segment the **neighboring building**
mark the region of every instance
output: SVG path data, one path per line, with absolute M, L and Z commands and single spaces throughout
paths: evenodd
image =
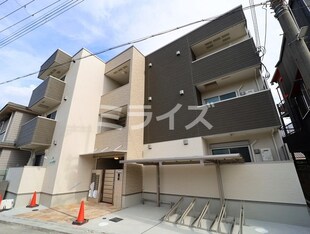
M 16 141 L 19 134 L 21 126 L 27 122 L 37 114 L 26 107 L 21 105 L 9 102 L 0 111 L 0 180 L 2 180 L 4 176 L 7 169 L 11 167 L 21 167 L 26 166 L 28 162 L 31 154 L 29 151 L 23 151 L 15 147 Z
M 310 87 L 306 85 L 305 79 L 309 79 L 309 77 L 302 77 L 297 65 L 290 52 L 289 42 L 284 35 L 283 38 L 279 62 L 277 63 L 276 68 L 277 68 L 272 80 L 272 83 L 278 83 L 278 93 L 280 98 L 280 102 L 277 106 L 281 117 L 283 128 L 285 134 L 284 141 L 288 146 L 294 160 L 296 168 L 303 191 L 309 208 L 310 208 L 310 146 L 309 142 L 310 136 Z M 299 27 L 310 27 L 310 12 L 309 7 L 310 1 L 295 0 L 289 2 L 291 9 L 291 11 Z M 304 39 L 309 49 L 310 47 L 310 32 L 309 29 Z
M 307 225 L 309 220 L 306 216 L 305 203 L 293 164 L 289 159 L 279 133 L 280 122 L 270 91 L 261 76 L 261 62 L 256 48 L 247 28 L 245 16 L 240 6 L 193 31 L 145 57 L 136 48 L 131 47 L 105 63 L 84 49 L 72 57 L 58 49 L 41 67 L 39 78 L 45 80 L 33 92 L 29 105 L 30 109 L 41 114 L 22 126 L 16 145 L 20 148 L 30 150 L 33 162 L 43 159 L 40 167 L 9 168 L 7 178 L 10 183 L 7 196 L 16 199 L 16 205 L 26 205 L 33 192 L 37 190 L 39 203 L 48 206 L 76 202 L 86 197 L 90 200 L 107 202 L 122 208 L 138 204 L 145 200 L 160 202 L 174 202 L 181 196 L 212 200 L 213 211 L 218 211 L 225 198 L 229 203 L 229 215 L 239 216 L 239 204 L 244 204 L 248 217 L 297 224 Z M 202 113 L 202 117 L 197 125 L 193 121 Z

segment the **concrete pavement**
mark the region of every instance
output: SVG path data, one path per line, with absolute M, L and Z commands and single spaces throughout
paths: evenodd
M 110 210 L 104 210 L 105 205 L 97 204 L 103 215 L 97 213 L 98 217 L 92 216 L 88 223 L 81 226 L 75 226 L 70 223 L 76 219 L 71 215 L 70 210 L 63 209 L 59 212 L 58 208 L 51 209 L 41 206 L 32 209 L 22 208 L 14 208 L 8 211 L 0 212 L 0 223 L 9 223 L 13 225 L 19 225 L 30 226 L 37 230 L 61 233 L 88 233 L 139 234 L 145 233 L 148 234 L 155 234 L 159 233 L 172 234 L 183 233 L 181 234 L 204 233 L 212 233 L 205 230 L 197 229 L 165 222 L 160 220 L 169 210 L 168 206 L 157 207 L 152 204 L 139 205 L 117 211 L 112 211 L 113 207 L 108 208 Z M 277 234 L 310 234 L 310 228 L 306 227 L 267 222 L 263 221 L 253 220 L 246 219 L 246 223 L 243 233 L 248 234 L 270 233 Z M 58 216 L 57 212 L 68 217 L 61 222 L 56 220 L 51 217 L 46 221 L 47 214 Z M 91 205 L 86 203 L 85 208 L 85 218 L 89 218 L 91 214 L 87 211 Z M 74 210 L 79 204 L 67 206 Z M 93 207 L 92 209 L 97 209 Z

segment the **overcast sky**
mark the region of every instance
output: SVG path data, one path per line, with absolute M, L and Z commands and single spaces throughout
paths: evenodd
M 85 0 L 85 1 L 35 30 L 0 49 L 0 82 L 8 80 L 37 71 L 47 58 L 58 48 L 72 55 L 82 48 L 95 52 L 129 41 L 183 25 L 188 23 L 222 14 L 241 4 L 245 7 L 249 5 L 248 0 L 145 0 Z M 45 14 L 58 5 L 69 0 L 59 0 L 53 7 L 32 16 L 35 12 L 57 0 L 10 0 L 6 1 L 0 0 L 0 11 L 0 38 L 0 46 L 2 41 L 25 25 Z M 27 105 L 33 89 L 42 82 L 34 75 L 23 79 L 0 86 L 0 109 L 9 101 Z M 263 61 L 272 76 L 274 72 L 274 67 L 278 60 L 281 42 L 281 37 L 282 30 L 268 7 L 267 16 L 267 26 L 266 54 Z M 197 24 L 185 29 L 149 40 L 135 45 L 142 53 L 146 55 L 199 26 L 202 24 Z M 265 10 L 260 6 L 255 8 L 258 20 L 261 44 L 264 44 L 265 30 Z M 254 36 L 253 24 L 250 10 L 246 10 L 247 24 L 252 36 Z M 101 55 L 102 60 L 106 61 L 127 47 Z M 3 17 L 29 2 L 32 3 L 7 17 Z M 26 17 L 30 18 L 9 29 L 5 29 Z M 254 0 L 255 4 L 265 1 Z

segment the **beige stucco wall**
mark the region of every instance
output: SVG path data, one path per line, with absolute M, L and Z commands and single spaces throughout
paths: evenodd
M 133 116 L 138 112 L 142 113 L 143 109 L 141 108 L 144 104 L 144 91 L 145 75 L 144 77 L 145 71 L 145 59 L 143 55 L 139 51 L 132 47 L 132 59 L 130 65 L 130 98 L 128 120 L 127 119 L 128 129 L 128 142 L 126 159 L 142 158 L 143 146 L 144 128 L 137 128 L 137 126 L 144 123 L 144 115 L 138 116 Z M 134 109 L 137 107 L 138 105 L 138 109 Z
M 99 109 L 102 92 L 104 71 L 105 65 L 101 60 L 94 56 L 81 60 L 77 60 L 71 66 L 66 76 L 66 85 L 64 95 L 68 100 L 62 101 L 61 105 L 57 108 L 56 125 L 53 139 L 57 144 L 53 144 L 46 153 L 47 159 L 44 164 L 47 168 L 44 180 L 43 192 L 47 194 L 73 193 L 71 197 L 74 200 L 74 193 L 79 192 L 88 190 L 93 162 L 93 160 L 82 158 L 78 155 L 94 151 L 95 138 L 97 131 Z M 87 50 L 82 50 L 73 57 L 76 59 L 90 54 Z M 54 205 L 61 201 L 56 200 L 50 204 Z M 70 203 L 70 200 L 65 201 Z
M 229 164 L 221 166 L 221 172 L 223 184 L 225 199 L 231 199 L 253 201 L 269 202 L 295 204 L 305 204 L 305 200 L 292 162 L 268 162 L 270 163 Z M 175 166 L 162 166 L 160 170 L 161 182 L 161 193 L 166 194 L 187 195 L 187 196 L 219 198 L 217 180 L 215 166 L 210 165 L 206 166 L 198 165 L 179 165 Z M 146 165 L 143 169 L 143 192 L 147 192 L 156 193 L 156 174 L 155 167 Z
M 209 166 L 195 165 L 169 165 L 160 167 L 160 183 L 161 185 L 160 192 L 165 194 L 169 194 L 184 195 L 202 197 L 219 197 L 218 189 L 217 184 L 217 180 L 215 166 L 207 165 Z M 156 166 L 143 166 L 143 192 L 156 192 Z
M 151 145 L 151 149 L 148 148 L 149 144 L 145 144 L 144 146 L 143 155 L 144 158 L 148 158 L 169 157 L 178 157 L 199 156 L 204 155 L 204 152 L 205 144 L 202 138 L 200 137 L 197 137 L 193 138 L 188 138 L 188 145 L 184 145 L 183 140 L 178 140 L 170 141 L 155 143 L 150 144 Z
M 221 166 L 222 177 L 225 196 L 230 199 L 260 201 L 284 203 L 305 204 L 305 200 L 301 188 L 293 162 L 285 162 L 277 162 L 237 165 L 225 165 Z
M 37 192 L 41 192 L 42 188 L 43 180 L 46 169 L 42 167 L 26 166 L 25 167 L 11 168 L 8 170 L 6 178 L 9 182 L 8 191 L 14 193 L 18 194 L 19 193 L 27 193 L 31 194 L 35 191 Z

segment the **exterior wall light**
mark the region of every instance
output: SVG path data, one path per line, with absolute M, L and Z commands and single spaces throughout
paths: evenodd
M 148 98 L 148 101 L 152 101 L 152 97 L 150 95 Z
M 152 63 L 150 63 L 147 65 L 151 68 L 152 67 Z
M 148 146 L 148 149 L 152 149 L 152 145 L 150 143 Z
M 176 55 L 179 56 L 180 56 L 181 52 L 180 51 L 176 51 Z
M 181 96 L 184 95 L 184 90 L 180 90 L 179 93 Z

